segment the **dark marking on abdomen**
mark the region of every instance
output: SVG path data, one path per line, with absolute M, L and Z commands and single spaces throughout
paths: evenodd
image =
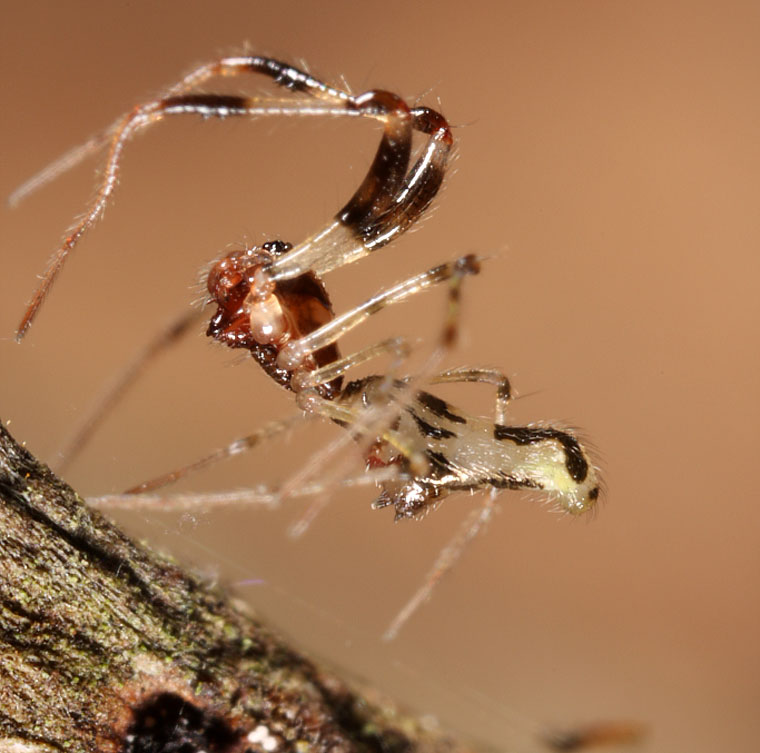
M 508 440 L 520 445 L 525 445 L 552 439 L 560 443 L 564 449 L 566 457 L 565 464 L 568 471 L 573 480 L 579 483 L 584 481 L 588 473 L 588 465 L 581 448 L 576 438 L 565 432 L 556 429 L 543 427 L 511 427 L 497 424 L 494 428 L 494 439 L 499 440 Z
M 444 454 L 431 450 L 427 450 L 425 454 L 430 462 L 433 469 L 442 472 L 447 472 L 451 471 L 451 464 Z
M 416 397 L 418 401 L 435 415 L 440 418 L 444 418 L 456 423 L 465 424 L 467 419 L 450 411 L 449 406 L 445 401 L 427 392 L 418 392 Z
M 411 409 L 408 409 L 407 412 L 414 420 L 419 430 L 424 436 L 437 439 L 443 439 L 452 438 L 458 436 L 453 432 L 444 428 L 434 426 L 423 419 Z

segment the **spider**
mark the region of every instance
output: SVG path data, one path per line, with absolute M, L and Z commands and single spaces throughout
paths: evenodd
M 597 472 L 583 447 L 571 432 L 551 426 L 509 426 L 505 419 L 512 388 L 507 377 L 493 369 L 457 368 L 436 374 L 439 361 L 456 341 L 458 304 L 463 278 L 479 273 L 480 261 L 472 254 L 435 267 L 382 290 L 357 307 L 335 316 L 322 276 L 388 244 L 422 217 L 441 186 L 453 145 L 452 131 L 443 115 L 425 106 L 411 106 L 390 91 L 373 90 L 357 95 L 329 85 L 288 64 L 265 56 L 226 57 L 196 69 L 159 97 L 138 106 L 107 129 L 30 180 L 11 197 L 13 203 L 102 146 L 108 147 L 102 183 L 84 217 L 72 228 L 54 256 L 18 327 L 17 340 L 24 337 L 69 253 L 103 212 L 114 190 L 125 145 L 134 133 L 171 115 L 197 114 L 205 118 L 311 115 L 365 117 L 383 124 L 383 135 L 367 175 L 355 193 L 326 226 L 295 246 L 278 239 L 230 252 L 211 266 L 207 280 L 208 302 L 216 306 L 206 334 L 229 347 L 247 350 L 273 380 L 293 393 L 298 407 L 308 415 L 326 418 L 348 429 L 345 441 L 358 440 L 371 480 L 381 479 L 382 491 L 374 507 L 393 506 L 396 518 L 419 518 L 452 492 L 489 490 L 485 503 L 442 554 L 426 582 L 393 623 L 385 637 L 393 636 L 441 575 L 451 567 L 465 544 L 488 518 L 498 490 L 527 488 L 545 493 L 563 509 L 577 515 L 593 508 L 600 493 Z M 417 376 L 399 378 L 396 373 L 410 348 L 403 338 L 391 338 L 342 357 L 338 340 L 378 311 L 443 282 L 448 282 L 448 309 L 437 347 Z M 478 382 L 493 385 L 497 391 L 494 421 L 471 416 L 421 388 L 425 383 Z M 196 89 L 211 77 L 263 74 L 289 93 L 285 98 L 199 93 Z M 197 462 L 131 489 L 130 493 L 152 491 L 212 461 L 233 455 L 288 427 L 289 422 L 276 422 Z M 346 372 L 383 354 L 395 357 L 389 373 L 343 382 Z M 294 477 L 279 494 L 286 497 L 314 472 L 321 460 Z M 188 329 L 185 318 L 158 340 L 162 347 Z M 413 161 L 413 134 L 425 137 Z M 155 350 L 150 349 L 126 379 L 125 384 Z M 341 441 L 328 448 L 327 455 L 336 455 Z M 307 512 L 304 524 L 316 513 L 317 505 Z

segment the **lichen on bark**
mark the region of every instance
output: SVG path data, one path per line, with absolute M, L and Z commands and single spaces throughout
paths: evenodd
M 461 745 L 396 712 L 389 704 L 372 702 L 297 652 L 258 620 L 238 610 L 222 592 L 209 586 L 174 562 L 131 540 L 100 514 L 88 508 L 81 498 L 13 439 L 0 424 L 0 752 L 67 751 L 74 753 L 234 753 L 248 751 L 431 753 L 465 751 Z

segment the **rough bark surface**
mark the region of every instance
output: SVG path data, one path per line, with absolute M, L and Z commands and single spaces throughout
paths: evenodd
M 449 753 L 466 749 L 429 731 L 412 719 L 399 715 L 387 705 L 370 702 L 288 646 L 262 624 L 237 610 L 220 591 L 212 589 L 171 561 L 130 540 L 21 447 L 0 424 L 0 752 L 69 751 L 80 753 L 197 753 L 358 751 Z

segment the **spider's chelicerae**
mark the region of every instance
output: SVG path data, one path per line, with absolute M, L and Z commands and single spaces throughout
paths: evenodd
M 262 56 L 227 57 L 194 70 L 160 97 L 136 107 L 108 129 L 58 161 L 20 188 L 11 199 L 16 201 L 102 146 L 108 148 L 102 183 L 84 217 L 70 231 L 53 258 L 19 326 L 17 338 L 22 339 L 69 253 L 103 212 L 115 188 L 124 146 L 136 132 L 171 115 L 195 114 L 204 117 L 345 116 L 375 119 L 383 125 L 383 135 L 368 173 L 354 195 L 326 226 L 296 245 L 277 240 L 231 252 L 211 266 L 207 282 L 209 302 L 217 307 L 206 334 L 230 347 L 248 350 L 269 376 L 294 394 L 301 411 L 329 419 L 347 428 L 361 446 L 371 479 L 384 478 L 377 507 L 394 506 L 396 518 L 418 517 L 453 491 L 489 490 L 486 503 L 442 555 L 427 582 L 388 631 L 394 634 L 489 514 L 498 489 L 529 489 L 543 492 L 560 507 L 576 515 L 593 508 L 600 491 L 597 472 L 577 438 L 569 431 L 549 426 L 509 426 L 505 414 L 511 394 L 508 378 L 493 369 L 458 368 L 435 374 L 441 356 L 456 341 L 456 312 L 462 278 L 479 272 L 479 260 L 471 255 L 440 265 L 383 290 L 356 308 L 335 316 L 322 276 L 363 257 L 392 241 L 420 218 L 436 195 L 444 177 L 453 142 L 450 127 L 442 115 L 426 106 L 410 106 L 396 94 L 377 89 L 358 95 L 333 87 L 290 65 Z M 392 338 L 343 357 L 338 351 L 339 339 L 376 312 L 442 282 L 448 282 L 449 311 L 438 345 L 421 374 L 401 379 L 395 373 L 409 346 L 400 338 Z M 496 387 L 495 420 L 471 416 L 422 389 L 424 383 L 481 382 Z M 199 92 L 199 87 L 212 77 L 253 74 L 264 75 L 286 90 L 287 97 L 245 96 Z M 201 461 L 131 490 L 148 492 L 216 459 L 235 454 L 290 425 L 279 421 Z M 343 382 L 347 370 L 385 353 L 396 358 L 391 373 Z M 160 340 L 166 343 L 188 327 L 184 323 Z M 414 133 L 423 136 L 423 145 L 413 148 Z

